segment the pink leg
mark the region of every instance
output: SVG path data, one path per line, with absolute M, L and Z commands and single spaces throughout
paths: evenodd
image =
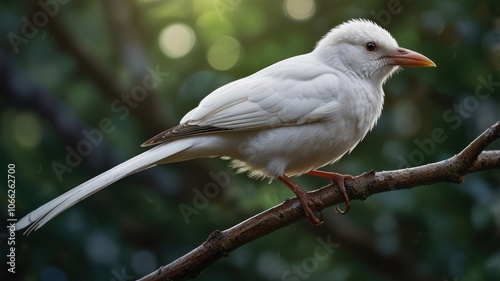
M 352 175 L 344 175 L 336 173 L 330 172 L 321 171 L 315 170 L 313 170 L 306 173 L 310 175 L 324 178 L 329 179 L 337 183 L 339 191 L 343 196 L 345 200 L 346 204 L 346 208 L 343 212 L 337 205 L 336 208 L 336 212 L 340 214 L 344 214 L 348 212 L 350 208 L 350 200 L 347 194 L 344 184 L 344 180 L 347 179 L 352 179 Z
M 300 201 L 304 210 L 305 214 L 310 221 L 314 225 L 320 225 L 323 223 L 322 219 L 318 219 L 314 214 L 313 209 L 315 209 L 315 201 L 311 200 L 306 191 L 304 190 L 290 179 L 290 178 L 285 175 L 276 177 L 278 179 L 291 189 Z

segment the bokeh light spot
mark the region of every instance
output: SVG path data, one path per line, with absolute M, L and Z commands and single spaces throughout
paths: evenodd
M 65 272 L 59 268 L 54 266 L 48 266 L 43 268 L 40 275 L 41 275 L 41 280 L 44 281 L 66 281 L 68 280 L 67 276 Z
M 420 21 L 425 30 L 426 30 L 431 34 L 435 36 L 437 36 L 441 34 L 445 28 L 446 24 L 446 22 L 443 16 L 439 11 L 435 10 L 429 10 L 425 12 L 420 16 Z
M 161 49 L 164 54 L 172 58 L 179 58 L 184 56 L 191 51 L 194 46 L 196 39 L 194 32 L 191 27 L 185 24 L 180 23 L 176 23 L 168 26 L 161 31 L 159 38 L 159 44 Z
M 285 0 L 283 3 L 283 9 L 285 13 L 290 19 L 298 21 L 303 21 L 308 19 L 312 17 L 316 10 L 316 5 L 314 0 Z
M 16 116 L 13 122 L 14 128 L 14 134 L 16 141 L 26 148 L 35 148 L 38 146 L 41 139 L 41 126 L 39 121 L 37 117 L 31 113 L 27 112 L 25 113 L 21 113 Z
M 89 235 L 86 241 L 86 252 L 89 259 L 96 263 L 108 265 L 116 264 L 119 254 L 119 248 L 115 241 L 108 236 L 104 234 L 100 233 L 94 233 Z
M 235 66 L 239 59 L 241 55 L 241 49 L 240 44 L 235 38 L 228 36 L 223 36 L 215 41 L 210 48 L 207 54 L 207 58 L 209 63 L 214 69 L 221 70 L 227 70 Z
M 145 251 L 143 250 L 135 253 L 132 257 L 131 263 L 133 268 L 134 272 L 139 275 L 146 275 L 151 272 L 153 271 L 158 267 L 158 263 L 157 259 L 154 254 L 149 251 Z

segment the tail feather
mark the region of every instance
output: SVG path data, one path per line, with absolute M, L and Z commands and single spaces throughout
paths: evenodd
M 89 180 L 70 190 L 33 211 L 21 219 L 16 224 L 16 230 L 20 230 L 28 226 L 30 227 L 23 233 L 28 234 L 32 231 L 36 230 L 65 210 L 82 200 L 122 178 L 148 168 L 155 166 L 161 160 L 191 147 L 193 143 L 188 139 L 183 139 L 155 147 Z

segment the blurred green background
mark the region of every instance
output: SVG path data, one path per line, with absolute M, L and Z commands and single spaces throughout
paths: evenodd
M 153 135 L 174 125 L 205 96 L 221 85 L 253 73 L 279 60 L 311 51 L 317 41 L 335 25 L 352 18 L 368 18 L 388 29 L 402 46 L 425 54 L 439 66 L 433 69 L 406 69 L 387 81 L 385 110 L 376 127 L 354 151 L 327 170 L 353 174 L 371 170 L 381 171 L 419 165 L 445 159 L 457 153 L 485 129 L 500 119 L 500 1 L 413 1 L 225 0 L 119 1 L 43 0 L 37 1 L 1 1 L 0 6 L 0 74 L 1 93 L 0 100 L 0 159 L 6 176 L 8 162 L 16 165 L 16 215 L 17 219 L 67 190 L 144 150 L 138 146 Z M 324 211 L 325 223 L 320 227 L 311 227 L 308 221 L 303 220 L 244 246 L 206 269 L 196 280 L 500 280 L 500 174 L 497 170 L 469 175 L 463 185 L 441 184 L 376 195 L 362 202 L 356 201 L 350 213 L 344 216 L 335 215 L 332 207 Z M 223 230 L 292 196 L 291 192 L 279 182 L 254 181 L 230 171 L 225 160 L 203 159 L 158 167 L 120 181 L 73 207 L 29 236 L 16 235 L 16 279 L 21 280 L 133 280 L 169 263 L 199 245 L 215 230 Z M 13 277 L 6 270 L 6 227 L 0 233 L 2 280 Z M 315 189 L 328 183 L 305 176 L 295 180 L 306 189 Z M 3 223 L 7 214 L 7 191 L 0 193 Z M 445 142 L 429 141 L 436 129 L 445 133 Z M 315 250 L 323 244 L 318 241 L 331 241 L 338 246 L 329 250 Z M 211 198 L 203 201 L 198 194 L 208 191 Z M 500 149 L 498 141 L 490 149 Z

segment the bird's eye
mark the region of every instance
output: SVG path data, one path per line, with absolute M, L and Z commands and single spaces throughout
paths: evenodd
M 367 44 L 366 42 L 365 49 L 370 52 L 377 50 L 375 49 L 377 49 L 377 45 L 373 42 L 368 42 Z

